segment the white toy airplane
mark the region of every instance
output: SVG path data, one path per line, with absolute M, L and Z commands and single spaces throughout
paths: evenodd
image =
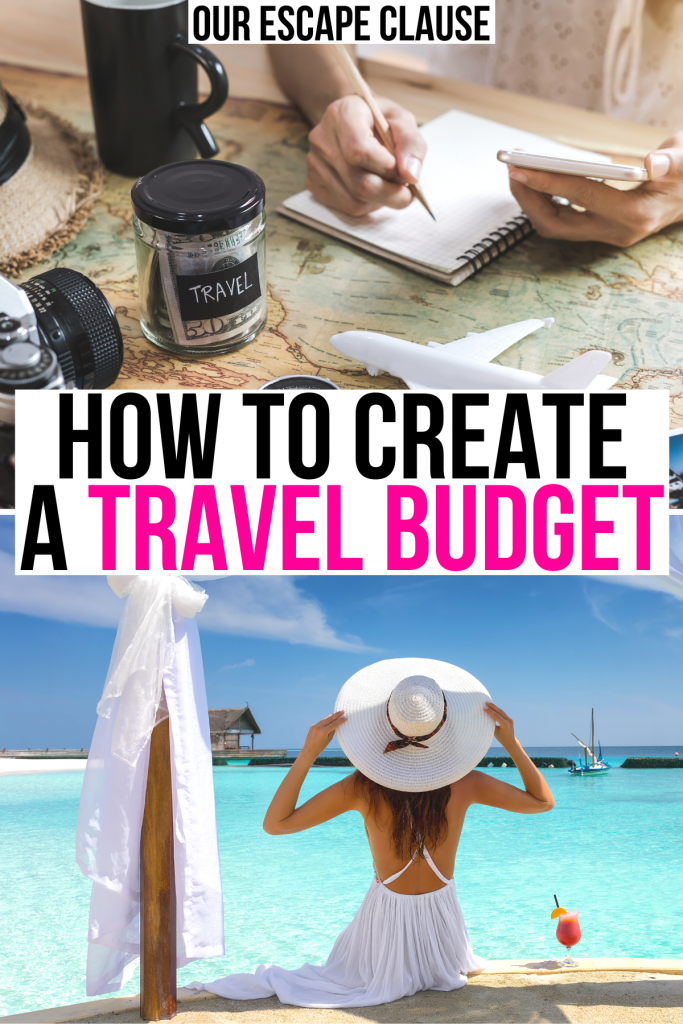
M 365 364 L 368 373 L 373 376 L 385 371 L 404 380 L 409 389 L 483 389 L 529 390 L 535 389 L 607 390 L 616 380 L 599 372 L 612 360 L 608 352 L 591 350 L 544 376 L 489 362 L 519 340 L 543 327 L 551 328 L 554 318 L 526 320 L 478 334 L 469 331 L 465 338 L 444 344 L 429 342 L 426 346 L 373 332 L 351 331 L 334 335 L 329 341 L 338 351 Z

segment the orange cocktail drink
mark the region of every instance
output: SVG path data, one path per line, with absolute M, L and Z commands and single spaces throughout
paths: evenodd
M 581 938 L 581 931 L 579 923 L 579 913 L 575 910 L 571 910 L 559 915 L 556 933 L 556 937 L 559 943 L 566 947 L 567 953 L 566 964 L 573 964 L 574 962 L 571 957 L 571 948 L 577 944 Z

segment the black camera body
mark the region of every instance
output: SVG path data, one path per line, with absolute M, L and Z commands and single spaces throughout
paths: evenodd
M 14 508 L 14 449 L 15 395 L 19 390 L 82 389 L 104 389 L 114 383 L 121 369 L 123 354 L 122 335 L 114 313 L 104 294 L 84 275 L 76 271 L 59 267 L 33 277 L 21 287 L 0 275 L 0 508 Z

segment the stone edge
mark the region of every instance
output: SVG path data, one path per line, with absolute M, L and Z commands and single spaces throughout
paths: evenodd
M 81 1019 L 85 1020 L 96 1015 L 123 1012 L 140 1008 L 140 994 L 132 996 L 122 996 L 90 1001 L 38 1011 L 33 1011 L 0 1018 L 1 1022 L 34 1022 L 34 1024 L 62 1024 L 62 1022 Z M 177 1001 L 184 1003 L 215 998 L 214 994 L 209 992 L 180 988 L 177 993 Z
M 683 960 L 674 959 L 596 958 L 581 960 L 576 967 L 562 967 L 557 960 L 535 961 L 509 960 L 491 961 L 476 975 L 522 974 L 533 975 L 592 973 L 607 971 L 621 971 L 678 975 L 683 976 Z M 67 1021 L 84 1020 L 102 1014 L 123 1012 L 139 1008 L 139 995 L 96 1000 L 38 1011 L 34 1011 L 0 1018 L 0 1022 L 23 1022 L 35 1024 L 62 1024 Z M 192 1002 L 215 998 L 213 993 L 182 988 L 177 993 L 178 1003 Z

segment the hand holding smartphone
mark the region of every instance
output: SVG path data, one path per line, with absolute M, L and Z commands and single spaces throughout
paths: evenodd
M 498 150 L 497 159 L 503 163 L 525 169 L 553 172 L 583 177 L 634 182 L 648 181 L 648 172 L 643 168 L 606 162 L 583 161 L 564 158 L 530 154 L 520 150 Z

